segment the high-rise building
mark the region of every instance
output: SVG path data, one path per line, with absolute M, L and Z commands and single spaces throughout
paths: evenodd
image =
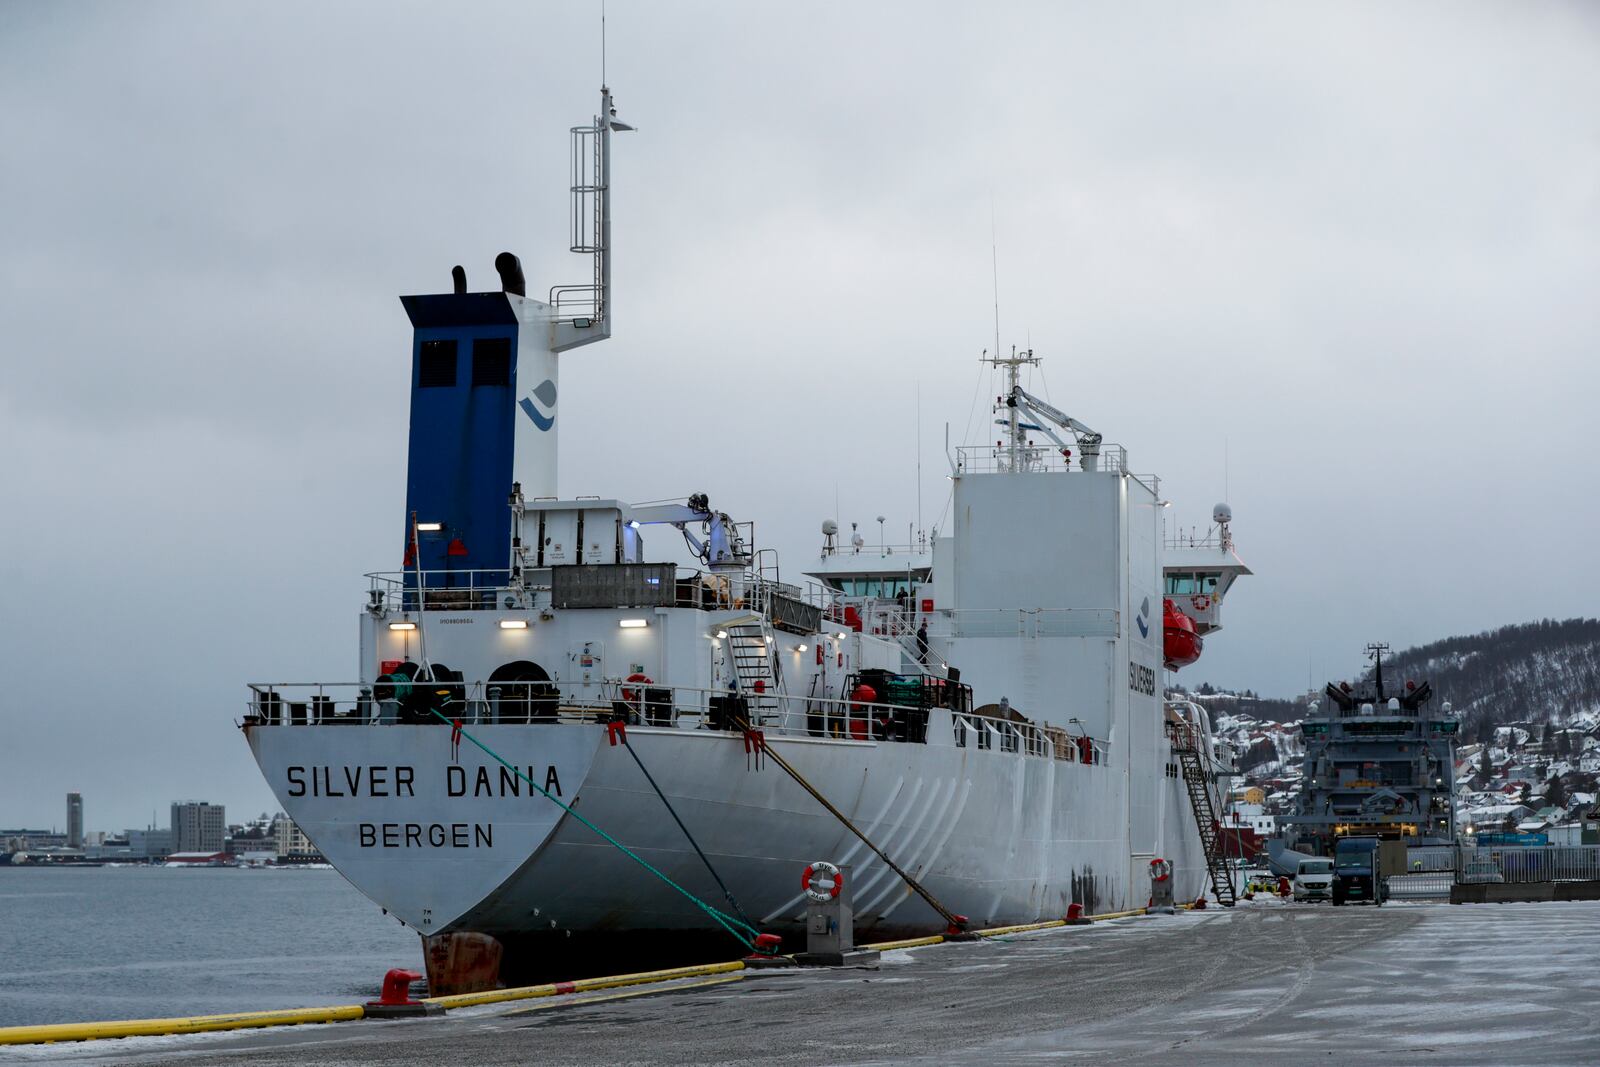
M 171 809 L 171 828 L 174 852 L 223 852 L 226 835 L 225 807 L 204 802 L 173 802 Z
M 75 849 L 82 848 L 84 843 L 83 820 L 83 802 L 81 794 L 77 792 L 68 792 L 67 797 L 67 847 Z

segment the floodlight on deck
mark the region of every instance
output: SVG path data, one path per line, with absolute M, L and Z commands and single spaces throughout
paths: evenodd
M 387 625 L 390 631 L 413 631 L 417 629 L 417 624 L 413 622 L 405 621 L 399 622 L 392 622 Z
M 525 630 L 529 628 L 529 624 L 526 620 L 516 619 L 504 619 L 499 621 L 499 628 L 503 630 Z
M 642 618 L 624 618 L 619 621 L 619 627 L 626 629 L 646 628 L 649 624 L 648 619 Z
M 415 525 L 418 532 L 439 532 L 443 530 L 443 523 L 439 522 L 420 522 Z

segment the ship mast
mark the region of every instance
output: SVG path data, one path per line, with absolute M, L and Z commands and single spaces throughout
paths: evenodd
M 1011 357 L 991 356 L 984 355 L 979 361 L 1006 368 L 1007 377 L 1006 397 L 1015 396 L 1020 385 L 1020 368 L 1025 365 L 1038 365 L 1040 361 L 1030 348 L 1019 354 L 1013 345 Z M 1020 469 L 1020 460 L 1026 449 L 1025 431 L 1020 422 L 1018 407 L 1008 404 L 1006 420 L 1008 439 L 1006 443 L 1007 467 L 1014 472 Z

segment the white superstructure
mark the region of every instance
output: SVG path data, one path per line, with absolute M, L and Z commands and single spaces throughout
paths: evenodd
M 360 625 L 360 675 L 349 684 L 254 684 L 244 732 L 265 775 L 292 821 L 365 894 L 427 938 L 435 990 L 521 977 L 573 937 L 727 937 L 692 896 L 729 908 L 715 879 L 762 930 L 793 934 L 804 916 L 798 873 L 815 858 L 852 864 L 857 931 L 875 936 L 942 930 L 945 920 L 802 788 L 762 759 L 762 747 L 781 756 L 945 906 L 980 926 L 1139 906 L 1148 897 L 1150 860 L 1171 860 L 1180 900 L 1205 892 L 1206 862 L 1170 736 L 1209 736 L 1193 708 L 1163 709 L 1167 510 L 1155 479 L 1129 473 L 1125 451 L 1012 384 L 1003 442 L 951 455 L 955 515 L 949 529 L 895 547 L 824 524 L 825 547 L 804 581 L 788 581 L 733 505 L 696 496 L 680 503 L 637 505 L 604 496 L 560 498 L 553 487 L 555 360 L 586 330 L 610 330 L 609 284 L 598 265 L 587 318 L 520 295 L 520 270 L 502 256 L 502 291 L 404 297 L 414 327 L 411 455 L 402 571 L 375 575 Z M 608 200 L 610 96 L 593 128 L 599 205 Z M 1053 419 L 1082 448 L 1034 446 L 1026 417 Z M 661 562 L 681 540 L 693 564 Z M 585 252 L 609 253 L 608 225 Z

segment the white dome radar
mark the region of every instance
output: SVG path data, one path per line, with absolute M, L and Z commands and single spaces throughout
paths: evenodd
M 836 521 L 830 518 L 823 521 L 821 525 L 821 532 L 826 536 L 831 537 L 837 534 L 838 530 L 838 525 Z
M 1213 515 L 1213 521 L 1219 524 L 1226 524 L 1231 522 L 1232 518 L 1231 507 L 1226 503 L 1220 503 L 1214 506 Z

